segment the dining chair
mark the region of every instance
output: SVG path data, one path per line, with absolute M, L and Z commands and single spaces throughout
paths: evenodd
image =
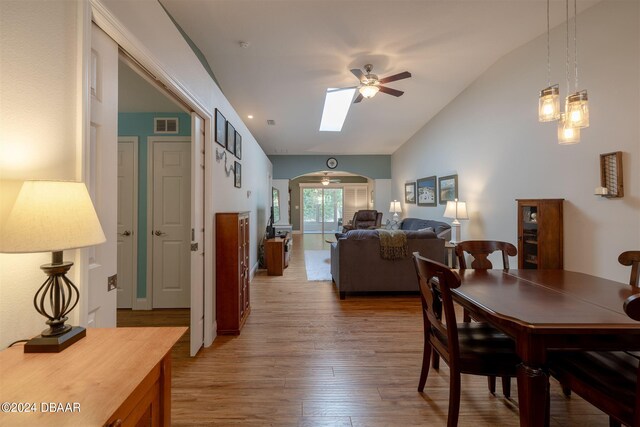
M 548 366 L 551 374 L 564 384 L 568 385 L 573 391 L 584 399 L 610 416 L 610 426 L 619 426 L 623 424 L 634 427 L 640 427 L 640 391 L 638 379 L 640 372 L 640 357 L 633 352 L 617 351 L 589 351 L 587 352 L 553 352 L 549 354 Z M 634 320 L 640 321 L 640 294 L 635 294 L 626 299 L 623 307 L 626 314 Z
M 627 251 L 620 254 L 618 258 L 618 262 L 623 265 L 632 267 L 630 275 L 629 284 L 632 286 L 639 286 L 640 266 L 640 251 Z
M 470 268 L 477 269 L 492 269 L 493 266 L 488 256 L 497 251 L 502 251 L 503 270 L 509 270 L 509 256 L 517 256 L 517 248 L 512 244 L 507 242 L 488 240 L 470 240 L 460 242 L 456 244 L 455 250 L 458 263 L 460 269 L 466 269 L 467 265 L 465 257 L 465 253 L 470 254 L 473 258 Z M 511 384 L 510 383 L 510 377 L 502 378 L 502 383 L 503 393 L 506 397 L 510 397 Z M 496 382 L 496 377 L 488 376 L 488 389 L 495 394 Z M 463 312 L 463 322 L 471 322 L 471 317 L 466 308 Z
M 419 284 L 422 306 L 424 333 L 424 345 L 422 367 L 418 387 L 418 392 L 423 392 L 429 372 L 429 363 L 432 353 L 441 357 L 450 369 L 450 388 L 447 427 L 457 426 L 460 405 L 461 383 L 461 373 L 486 376 L 516 377 L 516 367 L 520 362 L 515 352 L 515 344 L 510 338 L 487 324 L 478 322 L 470 323 L 457 323 L 452 299 L 451 290 L 460 286 L 461 280 L 457 272 L 449 269 L 446 265 L 421 256 L 415 251 L 413 256 Z

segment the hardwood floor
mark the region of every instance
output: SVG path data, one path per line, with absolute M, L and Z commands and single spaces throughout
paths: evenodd
M 239 337 L 219 336 L 210 348 L 202 349 L 195 358 L 188 358 L 188 341 L 186 337 L 174 348 L 172 425 L 181 426 L 446 426 L 448 398 L 448 370 L 443 362 L 439 371 L 431 370 L 423 395 L 417 392 L 422 353 L 422 321 L 418 296 L 352 296 L 341 302 L 331 282 L 306 282 L 303 249 L 321 249 L 325 244 L 320 237 L 295 235 L 291 264 L 280 277 L 259 273 L 251 283 L 252 311 Z M 463 375 L 459 426 L 519 426 L 517 399 L 506 400 L 499 392 L 495 397 L 488 392 L 485 378 Z M 553 381 L 551 400 L 552 426 L 607 426 L 608 418 L 575 395 L 566 400 L 557 384 Z M 188 324 L 188 310 L 162 312 L 119 312 L 119 325 L 153 323 L 158 314 L 164 325 L 170 319 L 178 324 Z M 514 379 L 512 396 L 518 396 Z

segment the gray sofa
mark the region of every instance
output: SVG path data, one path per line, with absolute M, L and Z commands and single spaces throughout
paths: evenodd
M 382 259 L 380 253 L 380 240 L 377 230 L 353 230 L 341 236 L 337 234 L 337 242 L 331 243 L 331 270 L 332 278 L 337 287 L 341 299 L 345 298 L 347 292 L 374 292 L 419 291 L 417 278 L 411 254 L 416 251 L 422 255 L 440 262 L 444 262 L 444 246 L 445 240 L 437 237 L 435 233 L 430 231 L 406 231 L 409 256 L 403 259 L 391 260 Z
M 399 229 L 407 231 L 412 230 L 419 230 L 427 228 L 432 228 L 437 236 L 437 237 L 445 240 L 446 241 L 450 241 L 451 237 L 451 226 L 447 223 L 439 221 L 432 220 L 428 220 L 416 218 L 406 218 L 400 222 Z

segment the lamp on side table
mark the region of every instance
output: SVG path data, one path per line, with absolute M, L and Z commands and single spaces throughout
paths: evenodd
M 26 181 L 23 185 L 12 210 L 2 230 L 0 241 L 0 253 L 19 253 L 52 252 L 52 263 L 40 266 L 48 278 L 38 290 L 34 298 L 34 305 L 37 312 L 47 318 L 46 324 L 50 326 L 38 336 L 28 341 L 24 348 L 25 353 L 60 352 L 86 335 L 84 327 L 67 325 L 68 315 L 77 305 L 79 298 L 79 290 L 66 275 L 74 263 L 63 261 L 63 250 L 92 246 L 106 241 L 105 237 L 87 189 L 84 183 L 57 181 Z
M 444 218 L 453 218 L 452 225 L 452 237 L 451 242 L 454 244 L 460 241 L 461 237 L 460 230 L 460 224 L 459 220 L 467 220 L 469 219 L 467 211 L 466 202 L 462 202 L 457 199 L 453 201 L 447 201 L 447 202 L 444 214 Z

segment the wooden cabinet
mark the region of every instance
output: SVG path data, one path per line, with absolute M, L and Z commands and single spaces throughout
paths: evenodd
M 285 268 L 288 267 L 290 256 L 291 236 L 288 232 L 284 237 L 277 237 L 265 240 L 265 257 L 268 275 L 273 276 L 282 276 Z
M 216 213 L 216 232 L 216 309 L 217 333 L 238 335 L 250 311 L 249 264 L 250 237 L 249 232 L 249 212 L 234 212 L 230 213 Z
M 171 426 L 171 348 L 186 331 L 186 327 L 148 328 L 136 327 L 132 328 L 88 328 L 85 337 L 59 353 L 24 353 L 22 344 L 0 351 L 0 401 L 22 404 L 29 402 L 37 405 L 28 412 L 8 412 L 0 414 L 0 425 L 23 426 L 49 425 L 68 426 Z M 51 407 L 52 403 L 60 402 L 63 406 Z
M 563 199 L 517 199 L 518 205 L 518 269 L 563 269 Z

